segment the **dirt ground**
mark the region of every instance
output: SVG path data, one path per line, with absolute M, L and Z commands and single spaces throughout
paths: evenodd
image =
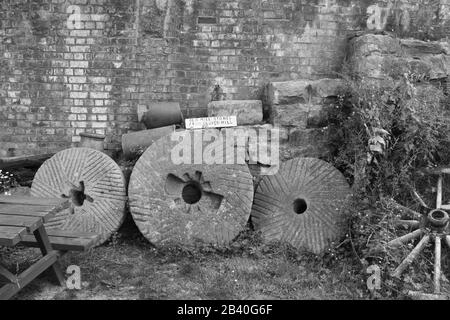
M 205 247 L 188 250 L 180 248 L 172 248 L 156 249 L 141 235 L 130 218 L 109 243 L 85 253 L 71 253 L 63 257 L 62 264 L 64 269 L 71 265 L 78 265 L 81 269 L 82 290 L 70 290 L 53 285 L 49 275 L 45 274 L 23 289 L 14 299 L 23 300 L 158 300 L 162 299 L 179 300 L 223 299 L 238 300 L 345 300 L 364 299 L 368 297 L 364 279 L 360 276 L 361 272 L 351 267 L 351 262 L 326 259 L 299 252 L 282 244 L 264 244 L 252 231 L 245 232 L 228 248 L 220 250 Z M 8 266 L 10 270 L 22 270 L 39 257 L 39 251 L 34 249 L 9 250 L 0 248 L 0 260 Z

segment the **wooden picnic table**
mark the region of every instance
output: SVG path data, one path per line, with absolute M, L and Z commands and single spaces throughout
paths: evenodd
M 69 206 L 69 201 L 65 199 L 46 199 L 29 197 L 5 196 L 0 196 L 0 246 L 13 247 L 22 242 L 26 242 L 35 241 L 40 249 L 43 257 L 22 273 L 18 275 L 13 274 L 0 264 L 0 277 L 5 279 L 8 282 L 0 288 L 0 300 L 4 300 L 9 299 L 50 267 L 59 285 L 64 285 L 64 276 L 60 267 L 58 259 L 59 256 L 57 251 L 53 250 L 49 237 L 45 228 L 44 223 L 49 221 L 55 214 Z

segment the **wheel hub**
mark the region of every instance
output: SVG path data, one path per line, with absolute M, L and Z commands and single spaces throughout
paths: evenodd
M 438 232 L 444 232 L 448 225 L 450 220 L 449 216 L 447 212 L 440 209 L 437 209 L 430 212 L 427 217 L 427 221 L 432 230 Z
M 419 256 L 430 243 L 434 245 L 434 294 L 425 294 L 418 292 L 411 292 L 407 293 L 413 298 L 430 299 L 450 299 L 449 296 L 441 294 L 441 279 L 442 275 L 441 266 L 441 256 L 442 242 L 446 243 L 450 248 L 450 233 L 449 226 L 450 218 L 448 212 L 443 209 L 449 210 L 450 206 L 442 206 L 443 190 L 443 174 L 450 174 L 450 169 L 444 168 L 431 173 L 438 176 L 436 209 L 431 209 L 415 191 L 413 194 L 422 208 L 430 212 L 427 214 L 421 214 L 408 208 L 399 205 L 399 209 L 413 216 L 413 220 L 398 220 L 396 224 L 399 226 L 408 226 L 414 231 L 408 234 L 398 238 L 388 243 L 388 247 L 397 247 L 408 243 L 413 240 L 421 239 L 417 245 L 391 275 L 394 277 L 400 278 L 403 273 Z

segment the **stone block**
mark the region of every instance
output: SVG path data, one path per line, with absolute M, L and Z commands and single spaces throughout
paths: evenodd
M 362 57 L 374 54 L 383 55 L 383 54 L 396 55 L 400 55 L 402 50 L 399 40 L 386 35 L 376 34 L 368 34 L 353 38 L 350 42 L 350 51 L 352 56 L 358 56 Z
M 248 125 L 259 124 L 263 122 L 263 110 L 262 101 L 258 100 L 226 100 L 222 101 L 213 101 L 208 104 L 208 117 L 237 116 L 237 122 L 239 126 Z
M 340 79 L 336 79 L 324 78 L 325 79 L 313 80 L 300 80 L 280 82 L 273 82 L 268 85 L 266 93 L 266 97 L 268 104 L 272 106 L 277 105 L 307 104 L 311 102 L 316 104 L 320 103 L 325 99 L 331 97 L 336 97 L 344 86 L 344 81 Z
M 401 39 L 400 42 L 404 53 L 408 56 L 415 57 L 419 58 L 425 55 L 433 54 L 433 55 L 445 53 L 446 51 L 444 47 L 438 42 L 427 42 L 414 39 Z

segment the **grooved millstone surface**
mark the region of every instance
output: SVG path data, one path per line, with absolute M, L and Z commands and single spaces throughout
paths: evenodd
M 252 177 L 247 165 L 223 165 L 189 164 L 195 162 L 190 162 L 182 164 L 174 164 L 171 157 L 171 152 L 178 143 L 173 141 L 170 135 L 159 140 L 144 153 L 137 163 L 132 174 L 129 187 L 129 195 L 130 209 L 135 222 L 142 233 L 151 243 L 161 246 L 172 245 L 192 246 L 196 244 L 204 243 L 219 246 L 225 245 L 232 241 L 245 227 L 250 217 L 254 191 Z M 201 192 L 200 201 L 193 203 L 186 202 L 183 196 L 183 190 L 189 189 L 189 185 L 195 185 Z M 182 134 L 190 139 L 193 135 L 193 131 L 186 131 Z M 191 147 L 197 148 L 199 144 L 194 142 Z M 193 152 L 190 157 L 195 157 Z
M 337 240 L 343 231 L 339 226 L 344 208 L 350 194 L 350 188 L 343 175 L 331 165 L 321 160 L 312 158 L 297 158 L 283 163 L 277 175 L 264 177 L 256 191 L 252 213 L 252 221 L 256 230 L 261 231 L 265 239 L 269 241 L 280 241 L 287 242 L 297 248 L 305 249 L 316 254 L 321 253 L 327 246 L 330 241 Z M 305 210 L 302 214 L 295 213 Z
M 73 148 L 58 153 L 41 166 L 34 178 L 30 195 L 37 197 L 53 197 L 60 198 L 64 195 L 70 197 L 72 188 L 80 186 L 80 182 L 84 183 L 84 193 L 91 201 L 85 200 L 82 206 L 75 206 L 72 201 L 71 207 L 57 214 L 54 219 L 48 222 L 47 228 L 54 228 L 76 232 L 94 232 L 101 235 L 99 245 L 109 239 L 113 232 L 117 231 L 123 223 L 125 216 L 126 192 L 123 174 L 119 166 L 109 157 L 103 153 L 89 148 Z

